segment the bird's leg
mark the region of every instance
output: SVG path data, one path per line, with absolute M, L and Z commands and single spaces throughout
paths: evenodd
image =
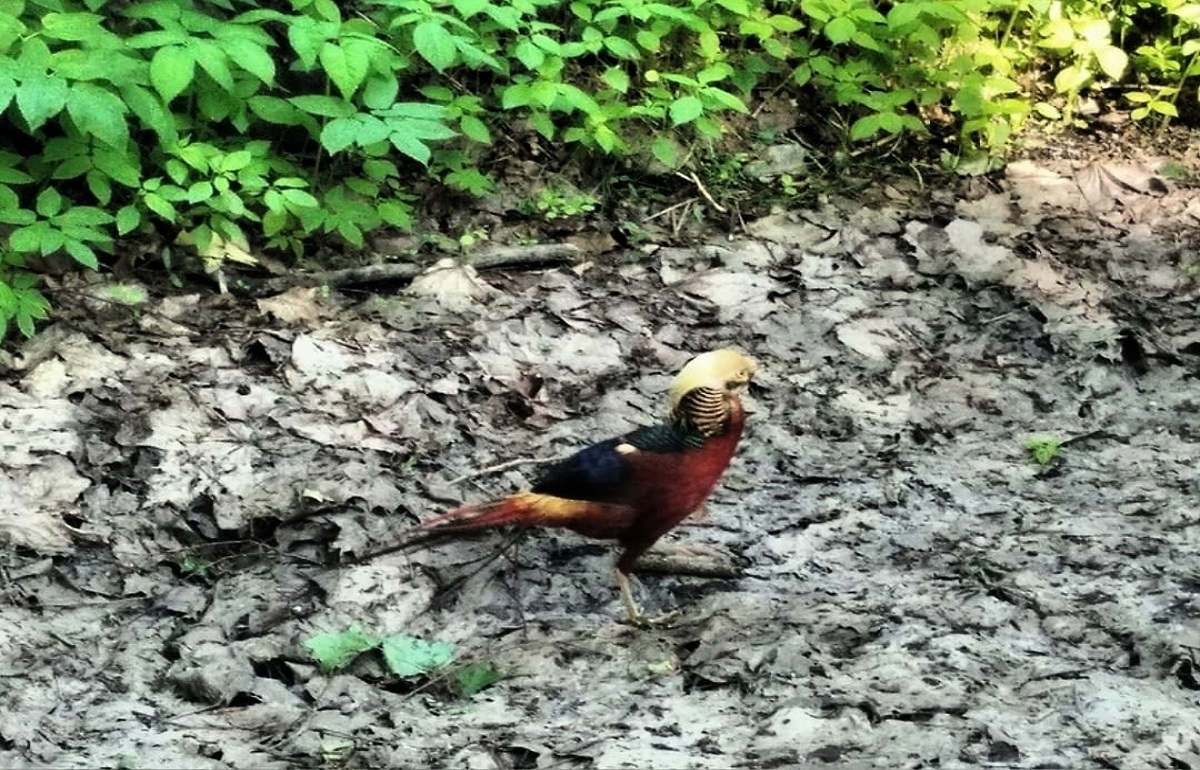
M 615 571 L 622 602 L 626 610 L 630 624 L 645 628 L 672 623 L 680 614 L 676 611 L 672 611 L 660 616 L 652 618 L 647 617 L 639 607 L 634 599 L 630 580 L 628 574 L 618 567 Z
M 626 610 L 630 623 L 637 625 L 641 625 L 644 621 L 644 615 L 634 599 L 630 582 L 628 575 L 618 567 L 615 571 L 615 574 L 619 589 L 622 602 Z

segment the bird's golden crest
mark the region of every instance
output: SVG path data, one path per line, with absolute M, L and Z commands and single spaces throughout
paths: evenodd
M 753 359 L 733 349 L 723 348 L 698 355 L 686 364 L 679 372 L 672 384 L 669 393 L 669 406 L 673 411 L 690 391 L 705 388 L 712 389 L 726 396 L 732 396 L 741 392 L 753 377 L 758 367 Z
M 732 349 L 719 349 L 699 355 L 687 363 L 675 378 L 669 393 L 669 420 L 689 424 L 706 438 L 722 434 L 728 425 L 733 403 L 752 378 L 758 366 L 754 360 Z

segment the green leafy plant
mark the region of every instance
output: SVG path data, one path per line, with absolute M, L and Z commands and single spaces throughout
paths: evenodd
M 1040 465 L 1048 465 L 1060 456 L 1062 444 L 1061 440 L 1052 436 L 1034 436 L 1027 439 L 1024 444 L 1026 450 L 1034 461 Z
M 501 672 L 489 663 L 473 662 L 458 668 L 455 672 L 455 680 L 456 688 L 461 696 L 468 698 L 503 680 L 504 676 Z
M 342 669 L 349 665 L 361 654 L 379 647 L 382 642 L 379 638 L 365 632 L 359 626 L 353 626 L 343 632 L 331 632 L 315 634 L 304 641 L 304 645 L 309 651 L 313 659 L 323 671 L 330 672 Z
M 593 212 L 599 204 L 599 199 L 592 195 L 556 188 L 543 188 L 532 198 L 522 202 L 519 209 L 527 214 L 536 214 L 549 221 L 580 216 Z
M 208 585 L 212 585 L 215 581 L 213 570 L 214 565 L 212 561 L 192 554 L 187 554 L 180 560 L 179 564 L 180 572 L 185 576 L 193 577 L 202 582 Z
M 414 637 L 395 636 L 383 639 L 382 650 L 384 659 L 390 671 L 397 676 L 406 677 L 425 675 L 448 665 L 454 659 L 454 645 L 443 642 L 427 642 Z
M 502 679 L 503 675 L 490 664 L 476 662 L 454 667 L 455 645 L 444 642 L 430 642 L 415 637 L 399 635 L 380 638 L 363 631 L 358 625 L 341 632 L 318 633 L 305 640 L 304 645 L 322 670 L 328 672 L 340 670 L 348 666 L 363 653 L 379 649 L 389 671 L 397 677 L 408 678 L 427 676 L 435 674 L 449 676 L 458 694 L 464 697 L 470 697 Z

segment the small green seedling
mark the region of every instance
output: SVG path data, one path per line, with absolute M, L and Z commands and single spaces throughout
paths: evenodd
M 358 626 L 353 626 L 344 631 L 333 633 L 319 633 L 306 640 L 304 644 L 322 671 L 327 672 L 337 671 L 349 665 L 361 654 L 379 646 L 381 642 L 378 638 L 361 630 Z
M 1060 456 L 1062 443 L 1058 438 L 1050 436 L 1034 436 L 1026 440 L 1024 446 L 1036 463 L 1044 466 L 1049 464 Z
M 503 679 L 504 675 L 496 668 L 489 663 L 481 662 L 473 662 L 460 667 L 455 675 L 455 680 L 459 694 L 465 698 L 469 698 Z
M 215 577 L 212 572 L 213 562 L 207 559 L 191 554 L 183 556 L 178 565 L 183 576 L 193 577 L 208 585 L 212 585 L 215 581 Z

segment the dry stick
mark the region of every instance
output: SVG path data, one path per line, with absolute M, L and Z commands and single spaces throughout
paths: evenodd
M 687 174 L 680 172 L 676 172 L 676 176 L 693 183 L 702 196 L 720 213 L 727 213 L 728 209 L 715 201 L 694 171 Z
M 675 203 L 647 217 L 646 220 L 650 221 L 672 212 L 677 209 L 688 205 L 697 200 L 696 196 L 688 199 Z
M 410 262 L 395 262 L 311 273 L 290 274 L 251 284 L 249 294 L 260 295 L 279 293 L 297 286 L 327 285 L 331 287 L 352 286 L 385 282 L 412 280 L 427 270 L 429 266 Z M 460 264 L 478 269 L 492 269 L 524 265 L 551 264 L 572 261 L 580 256 L 580 250 L 570 243 L 496 247 L 471 257 L 460 260 Z
M 456 485 L 464 481 L 486 475 L 499 472 L 523 465 L 530 464 L 542 464 L 551 462 L 558 458 L 518 458 L 493 465 L 459 476 L 447 482 L 448 486 Z

